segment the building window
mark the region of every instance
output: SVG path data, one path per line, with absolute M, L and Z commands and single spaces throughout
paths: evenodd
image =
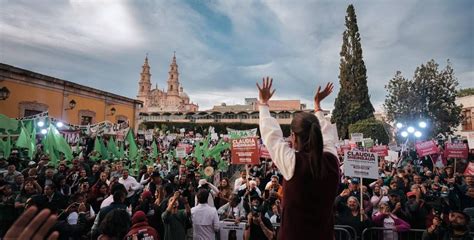
M 96 113 L 90 110 L 79 110 L 78 115 L 79 113 L 79 117 L 80 125 L 83 125 L 94 124 L 95 122 Z
M 122 115 L 117 115 L 116 118 L 116 123 L 119 124 L 126 122 L 127 122 L 127 118 L 128 119 L 126 116 Z
M 48 111 L 48 105 L 34 101 L 35 102 L 22 101 L 24 102 L 20 102 L 18 106 L 19 108 L 20 117 L 25 117 L 30 116 L 47 111 Z
M 80 124 L 83 125 L 87 125 L 92 124 L 93 117 L 87 116 L 81 116 L 81 120 Z
M 170 85 L 170 91 L 173 91 L 173 85 Z

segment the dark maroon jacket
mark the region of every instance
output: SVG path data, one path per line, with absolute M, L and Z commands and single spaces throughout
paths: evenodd
M 337 157 L 330 153 L 324 151 L 322 159 L 318 160 L 326 163 L 328 176 L 322 179 L 312 178 L 308 159 L 309 155 L 303 152 L 296 152 L 295 171 L 293 177 L 288 181 L 284 180 L 283 185 L 283 209 L 281 227 L 277 238 L 281 240 L 302 239 L 309 239 L 334 240 L 334 211 L 333 206 L 340 181 L 339 170 L 339 165 Z

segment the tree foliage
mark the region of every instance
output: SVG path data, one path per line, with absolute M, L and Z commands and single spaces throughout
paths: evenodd
M 433 60 L 416 68 L 413 78 L 409 80 L 402 76 L 399 70 L 385 87 L 388 92 L 384 105 L 387 115 L 389 121 L 394 121 L 408 124 L 422 120 L 429 122 L 428 136 L 432 136 L 439 133 L 451 133 L 453 128 L 459 125 L 461 118 L 461 106 L 457 106 L 455 102 L 457 95 L 456 87 L 458 86 L 458 82 L 454 75 L 454 71 L 449 61 L 444 69 L 439 70 L 439 65 Z
M 341 138 L 347 138 L 349 125 L 361 120 L 373 117 L 374 108 L 370 101 L 370 97 L 368 91 L 366 69 L 362 54 L 362 49 L 360 41 L 360 35 L 358 29 L 356 16 L 353 5 L 349 5 L 347 9 L 347 15 L 345 19 L 345 23 L 346 29 L 343 34 L 343 41 L 340 54 L 340 72 L 339 76 L 340 90 L 335 101 L 335 108 L 332 114 L 332 121 L 336 123 L 338 129 L 338 133 Z
M 460 89 L 458 92 L 458 97 L 461 97 L 470 96 L 474 95 L 474 88 L 467 88 L 463 89 Z
M 384 144 L 388 144 L 389 142 L 389 136 L 386 129 L 385 130 L 384 122 L 377 120 L 374 118 L 370 118 L 362 120 L 361 120 L 353 124 L 349 125 L 349 134 L 356 133 L 363 133 L 365 139 L 366 138 L 371 138 L 374 140 L 378 140 L 378 142 Z

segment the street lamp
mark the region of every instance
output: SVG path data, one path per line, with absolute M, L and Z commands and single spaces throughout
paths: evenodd
M 408 137 L 409 133 L 408 135 L 408 132 L 404 131 L 402 133 L 401 131 L 401 136 L 405 138 Z
M 414 134 L 414 135 L 416 138 L 420 138 L 422 135 L 423 134 L 419 131 L 416 131 Z
M 414 133 L 415 131 L 414 127 L 411 127 L 411 126 L 407 128 L 408 133 Z
M 5 100 L 9 97 L 10 93 L 9 89 L 6 87 L 4 87 L 0 89 L 0 100 Z
M 75 100 L 71 100 L 69 103 L 69 107 L 64 110 L 70 110 L 74 109 L 76 105 L 76 101 Z
M 57 122 L 56 125 L 57 128 L 60 128 L 64 126 L 65 125 L 61 122 Z
M 426 128 L 427 127 L 427 123 L 423 121 L 420 121 L 422 122 L 418 122 L 420 123 L 418 124 L 420 128 Z
M 116 112 L 116 110 L 113 106 L 110 110 L 110 113 L 106 115 L 109 116 L 113 116 Z
M 396 124 L 396 126 L 399 130 L 400 129 L 403 127 L 403 124 L 399 122 L 399 123 Z

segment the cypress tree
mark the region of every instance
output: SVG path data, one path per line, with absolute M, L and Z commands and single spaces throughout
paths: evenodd
M 339 76 L 340 86 L 340 90 L 335 101 L 335 108 L 332 114 L 332 121 L 336 123 L 339 137 L 342 138 L 348 138 L 348 131 L 349 125 L 361 120 L 373 117 L 374 108 L 370 101 L 370 97 L 368 91 L 366 69 L 363 59 L 360 38 L 355 11 L 352 4 L 347 7 L 347 14 L 345 18 L 345 23 L 346 29 L 343 34 L 343 41 L 340 54 L 340 72 Z

